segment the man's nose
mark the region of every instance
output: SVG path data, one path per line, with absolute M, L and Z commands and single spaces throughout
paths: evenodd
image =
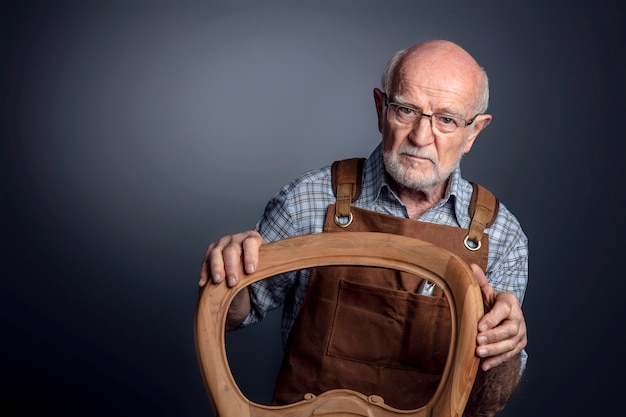
M 409 135 L 409 139 L 417 146 L 426 146 L 434 141 L 434 133 L 432 127 L 432 116 L 422 114 L 419 119 L 414 122 L 412 129 Z

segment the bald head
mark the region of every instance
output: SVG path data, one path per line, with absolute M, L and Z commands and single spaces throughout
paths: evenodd
M 471 55 L 457 44 L 444 40 L 434 40 L 415 45 L 399 52 L 390 60 L 383 74 L 382 81 L 382 87 L 387 94 L 393 94 L 401 89 L 401 85 L 405 80 L 421 76 L 424 82 L 443 83 L 458 89 L 460 94 L 467 95 L 472 104 L 475 113 L 483 113 L 487 110 L 489 95 L 487 75 Z

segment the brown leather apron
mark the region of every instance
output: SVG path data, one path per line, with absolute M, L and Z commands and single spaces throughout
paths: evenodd
M 319 394 L 332 389 L 347 388 L 369 395 L 380 395 L 388 405 L 401 409 L 416 409 L 428 403 L 438 386 L 446 361 L 450 343 L 451 323 L 449 306 L 441 289 L 436 288 L 431 296 L 417 294 L 422 278 L 402 272 L 378 268 L 333 266 L 313 268 L 305 297 L 287 342 L 274 396 L 274 404 L 287 404 L 303 400 L 306 393 Z M 470 212 L 473 220 L 469 230 L 407 219 L 356 208 L 349 204 L 358 198 L 362 171 L 362 158 L 336 162 L 333 166 L 333 185 L 338 203 L 329 206 L 324 224 L 324 232 L 361 231 L 393 233 L 416 238 L 436 244 L 463 258 L 468 263 L 475 263 L 486 270 L 488 252 L 488 236 L 482 231 L 496 215 L 498 203 L 491 193 L 482 187 L 475 186 Z M 468 234 L 481 245 L 465 247 Z

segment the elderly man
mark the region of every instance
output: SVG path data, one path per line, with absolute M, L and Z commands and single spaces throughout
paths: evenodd
M 350 197 L 355 231 L 380 231 L 403 234 L 436 243 L 458 254 L 469 263 L 482 292 L 487 312 L 478 323 L 477 354 L 481 359 L 481 367 L 465 412 L 466 416 L 491 416 L 500 411 L 517 385 L 525 366 L 526 328 L 521 306 L 527 282 L 528 268 L 527 239 L 516 219 L 503 204 L 495 203 L 492 219 L 481 226 L 489 237 L 485 244 L 461 239 L 474 226 L 470 201 L 490 193 L 480 186 L 474 186 L 460 176 L 460 160 L 472 147 L 479 133 L 490 124 L 492 116 L 486 113 L 488 102 L 488 82 L 486 74 L 469 53 L 454 43 L 437 40 L 423 43 L 399 52 L 390 60 L 382 77 L 382 90 L 374 88 L 374 98 L 382 142 L 364 162 L 353 160 L 309 172 L 287 185 L 270 201 L 255 230 L 224 237 L 209 245 L 201 271 L 200 285 L 226 283 L 233 287 L 239 280 L 237 267 L 243 258 L 246 271 L 253 272 L 258 264 L 258 248 L 263 243 L 293 236 L 343 229 L 347 221 L 337 214 L 337 182 L 346 177 L 354 177 L 360 188 Z M 388 404 L 398 408 L 418 408 L 428 401 L 438 383 L 446 356 L 449 337 L 445 332 L 450 312 L 431 305 L 446 306 L 445 296 L 426 281 L 417 286 L 390 272 L 385 278 L 370 279 L 368 273 L 358 274 L 364 280 L 353 279 L 350 271 L 332 271 L 333 278 L 339 285 L 318 285 L 318 278 L 329 271 L 301 271 L 262 281 L 241 292 L 230 307 L 227 326 L 231 330 L 261 320 L 268 310 L 284 305 L 282 327 L 286 349 L 274 400 L 277 404 L 297 401 L 304 393 L 344 387 L 383 396 Z M 374 318 L 370 324 L 399 342 L 397 346 L 384 345 L 381 352 L 370 353 L 366 334 L 358 342 L 341 340 L 343 331 L 330 315 L 336 305 L 322 301 L 330 299 L 338 303 L 354 287 L 357 293 L 393 293 L 411 294 L 410 307 L 393 305 L 405 314 L 388 327 L 389 317 Z M 355 306 L 388 301 L 356 299 Z

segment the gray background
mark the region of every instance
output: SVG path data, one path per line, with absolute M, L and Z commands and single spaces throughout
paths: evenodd
M 529 331 L 529 369 L 503 416 L 608 415 L 624 390 L 625 361 L 621 343 L 626 325 L 623 310 L 624 277 L 620 257 L 624 232 L 625 128 L 625 14 L 623 2 L 392 1 L 240 2 L 23 1 L 1 3 L 0 146 L 2 236 L 0 306 L 2 319 L 1 408 L 17 407 L 13 415 L 24 415 L 38 409 L 69 416 L 153 415 L 174 416 L 212 415 L 195 359 L 193 326 L 199 268 L 207 243 L 224 234 L 251 228 L 274 192 L 294 176 L 344 157 L 367 156 L 379 141 L 372 94 L 387 59 L 397 50 L 427 39 L 446 38 L 461 44 L 487 69 L 491 81 L 493 121 L 463 162 L 464 175 L 489 187 L 520 218 L 531 244 L 530 282 L 524 307 Z M 228 338 L 234 371 L 251 399 L 268 399 L 279 348 L 275 314 L 266 323 Z

